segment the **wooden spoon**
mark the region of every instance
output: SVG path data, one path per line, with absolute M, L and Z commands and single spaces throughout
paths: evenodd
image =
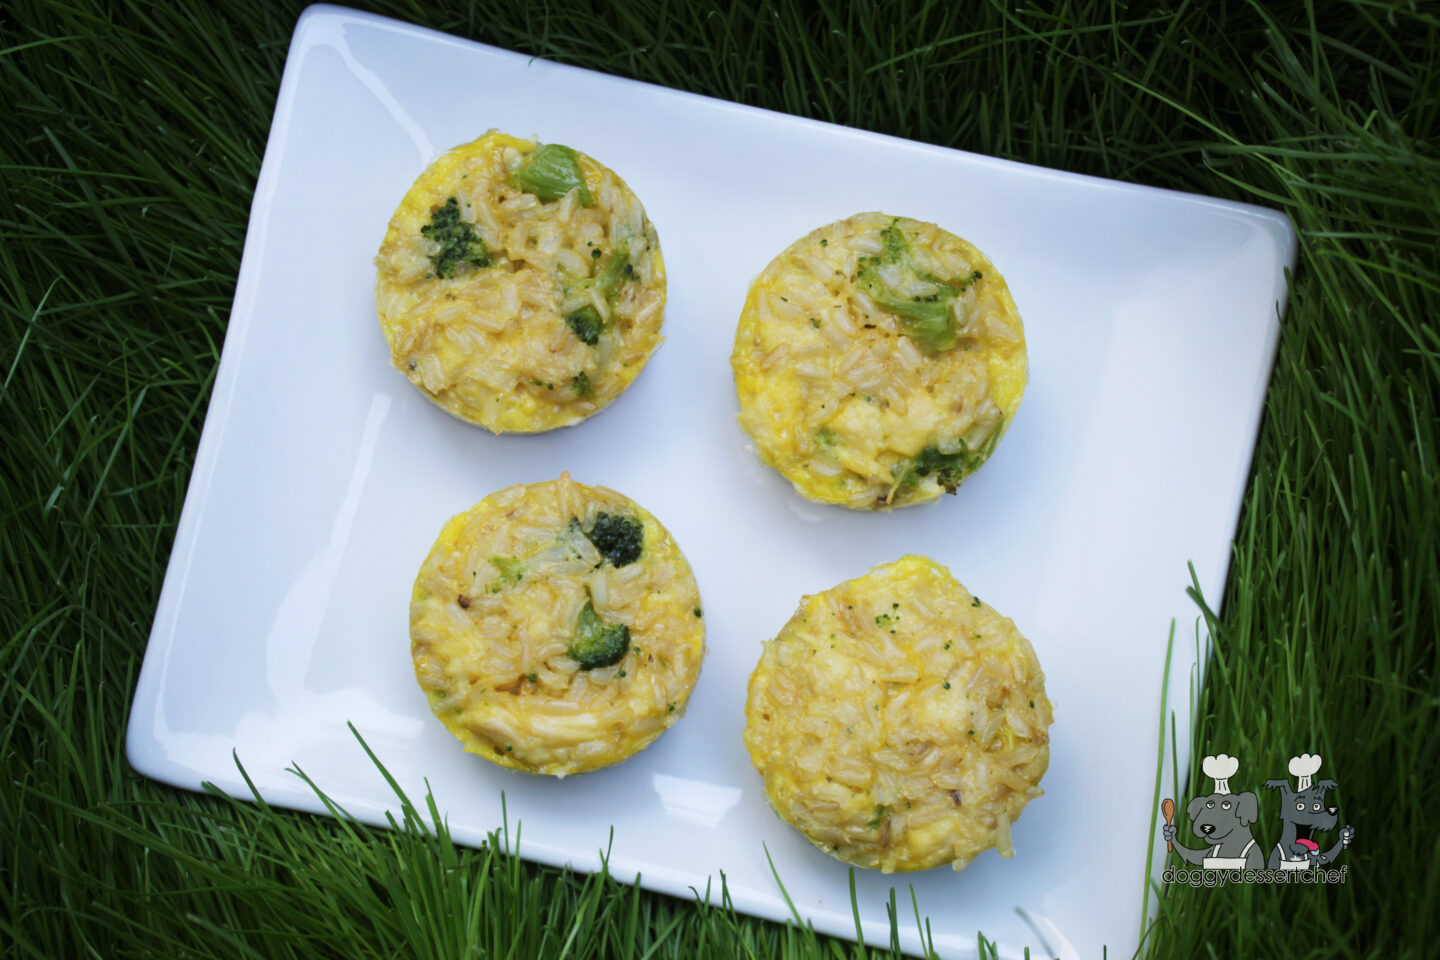
M 1173 825 L 1175 807 L 1172 799 L 1166 797 L 1162 802 L 1161 807 L 1161 811 L 1167 825 Z M 1167 850 L 1173 852 L 1174 848 L 1173 841 L 1167 841 Z

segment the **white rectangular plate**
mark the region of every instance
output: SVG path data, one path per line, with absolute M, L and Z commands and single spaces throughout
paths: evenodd
M 397 801 L 346 726 L 351 721 L 414 800 L 430 786 L 457 839 L 476 845 L 500 823 L 502 790 L 528 858 L 594 870 L 614 826 L 611 871 L 683 898 L 723 871 L 738 909 L 778 920 L 788 915 L 765 850 L 802 914 L 824 932 L 854 937 L 847 872 L 772 814 L 741 742 L 745 685 L 763 642 L 782 627 L 800 598 L 911 552 L 934 556 L 1032 638 L 1057 708 L 1045 792 L 1014 827 L 1014 859 L 987 853 L 965 870 L 894 876 L 856 872 L 866 940 L 885 942 L 888 892 L 895 885 L 906 917 L 911 883 L 942 955 L 973 955 L 979 930 L 1010 955 L 1130 955 L 1140 934 L 1165 648 L 1173 620 L 1181 625 L 1171 698 L 1187 730 L 1185 684 L 1196 670 L 1188 562 L 1212 603 L 1219 600 L 1278 331 L 1294 237 L 1282 216 L 1257 208 L 1049 171 L 752 109 L 574 69 L 334 7 L 305 13 L 293 38 L 256 194 L 223 356 L 131 714 L 127 750 L 136 769 L 174 785 L 247 794 L 232 749 L 269 802 L 323 813 L 313 793 L 285 768 L 296 763 L 354 815 L 378 824 Z M 408 597 L 416 571 L 445 519 L 507 484 L 554 479 L 560 472 L 631 495 L 667 525 L 690 559 L 705 601 L 708 655 L 688 715 L 644 753 L 615 768 L 561 781 L 515 774 L 468 756 L 430 713 L 409 664 Z M 975 242 L 1005 274 L 1026 323 L 1032 381 L 1012 428 L 990 463 L 952 499 L 887 515 L 810 505 L 756 459 L 740 429 L 728 357 L 747 285 L 771 257 L 814 227 L 873 208 L 935 222 Z M 393 369 L 373 308 L 374 255 L 397 201 L 431 158 L 491 127 L 583 148 L 629 181 L 658 227 L 670 277 L 664 344 L 626 395 L 588 423 L 538 436 L 493 436 L 443 414 Z M 904 947 L 919 948 L 913 920 L 901 923 Z

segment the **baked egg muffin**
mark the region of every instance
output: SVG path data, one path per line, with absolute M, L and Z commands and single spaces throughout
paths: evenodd
M 731 361 L 740 405 L 739 419 L 763 462 L 777 469 L 806 499 L 861 509 L 883 509 L 933 500 L 955 489 L 989 457 L 1019 407 L 1027 376 L 1023 325 L 1004 278 L 978 248 L 933 224 L 871 211 L 813 230 L 771 261 L 751 285 L 737 328 Z
M 1035 652 L 1013 623 L 969 593 L 941 564 L 913 554 L 823 592 L 803 598 L 796 613 L 773 640 L 767 641 L 749 682 L 744 742 L 774 810 L 824 852 L 848 863 L 889 872 L 923 870 L 951 862 L 958 871 L 987 848 L 1012 856 L 1010 828 L 1030 800 L 1042 794 L 1038 784 L 1048 765 L 1052 712 Z
M 667 283 L 657 235 L 638 198 L 612 170 L 571 147 L 520 139 L 492 130 L 473 142 L 452 148 L 422 172 L 396 209 L 377 257 L 376 307 L 395 365 L 428 397 L 450 413 L 496 432 L 536 432 L 577 423 L 611 403 L 635 378 L 659 343 Z
M 606 488 L 582 485 L 563 473 L 559 480 L 504 488 L 446 523 L 414 582 L 410 612 L 411 650 L 416 676 L 435 714 L 470 752 L 512 769 L 561 777 L 618 763 L 642 749 L 683 716 L 705 652 L 702 610 L 694 576 L 675 541 L 653 516 L 629 498 Z

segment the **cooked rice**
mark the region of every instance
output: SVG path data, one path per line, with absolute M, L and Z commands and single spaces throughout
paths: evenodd
M 416 578 L 410 613 L 413 658 L 417 679 L 430 698 L 432 710 L 470 751 L 506 767 L 563 777 L 616 763 L 644 748 L 683 715 L 703 658 L 703 624 L 697 585 L 678 546 L 656 519 L 633 501 L 609 489 L 578 484 L 564 473 L 559 480 L 503 489 L 447 522 Z M 630 650 L 616 664 L 584 670 L 567 652 L 586 603 L 605 621 L 625 624 L 630 630 Z M 604 559 L 587 536 L 571 527 L 572 518 L 589 531 L 601 512 L 639 519 L 644 526 L 640 559 L 619 567 Z
M 587 209 L 578 200 L 578 189 L 549 204 L 517 187 L 511 177 L 541 144 L 492 131 L 439 157 L 419 176 L 396 210 L 377 258 L 376 304 L 395 366 L 446 411 L 495 431 L 534 432 L 576 423 L 608 405 L 633 381 L 659 342 L 667 283 L 657 235 L 639 200 L 614 172 L 577 150 L 576 161 L 595 203 Z M 480 268 L 463 266 L 449 279 L 436 276 L 433 258 L 441 246 L 420 232 L 452 196 L 496 265 Z M 615 251 L 627 257 L 632 273 L 613 304 L 582 282 L 598 274 Z M 588 302 L 607 324 L 596 345 L 585 344 L 564 319 Z
M 1011 621 L 972 596 L 944 567 L 924 557 L 908 556 L 824 592 L 803 598 L 795 615 L 765 647 L 749 683 L 744 740 L 773 809 L 823 851 L 847 862 L 888 872 L 920 870 L 951 862 L 958 871 L 991 846 L 1007 857 L 1012 854 L 1009 827 L 1030 800 L 1042 794 L 1038 785 L 1049 761 L 1048 733 L 1052 712 L 1035 652 Z
M 779 254 L 752 283 L 736 333 L 732 362 L 741 408 L 739 422 L 754 440 L 758 454 L 809 499 L 868 510 L 934 500 L 948 488 L 936 474 L 905 478 L 907 465 L 929 447 L 950 455 L 964 447 L 984 459 L 1007 428 L 1021 400 L 1027 375 L 1023 326 L 1003 277 L 977 248 L 933 224 L 865 212 L 814 231 Z M 897 315 L 879 306 L 855 283 L 863 260 L 883 251 L 882 231 L 895 224 L 903 231 L 924 274 L 949 283 L 981 273 L 957 299 L 952 320 L 960 334 L 958 346 L 934 354 L 920 350 Z M 876 268 L 883 279 L 905 297 L 922 297 L 936 288 L 886 265 Z

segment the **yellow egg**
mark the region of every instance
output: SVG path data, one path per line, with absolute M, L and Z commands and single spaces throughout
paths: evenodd
M 744 741 L 774 811 L 823 851 L 846 862 L 887 872 L 921 870 L 949 863 L 959 870 L 987 848 L 1011 856 L 1010 827 L 1030 800 L 1042 795 L 1038 784 L 1047 767 L 1052 710 L 1034 651 L 1012 622 L 976 598 L 935 561 L 911 555 L 803 600 L 794 616 L 765 647 L 749 682 Z
M 629 498 L 606 488 L 581 485 L 564 473 L 557 481 L 513 486 L 494 493 L 446 523 L 415 581 L 410 611 L 411 650 L 416 676 L 436 715 L 469 751 L 504 767 L 561 777 L 617 763 L 647 746 L 684 714 L 705 653 L 699 590 L 678 545 L 653 516 Z
M 752 284 L 738 324 L 731 361 L 740 404 L 740 424 L 753 439 L 761 460 L 779 471 L 806 499 L 861 509 L 881 509 L 929 501 L 954 490 L 989 457 L 1017 411 L 1027 381 L 1024 327 L 1004 279 L 979 249 L 935 225 L 876 212 L 859 214 L 809 233 L 772 260 Z
M 452 414 L 496 432 L 536 432 L 577 423 L 609 404 L 633 381 L 659 343 L 667 283 L 657 235 L 637 197 L 614 172 L 579 151 L 490 132 L 439 157 L 419 176 L 394 213 L 377 258 L 376 308 L 396 366 L 433 401 Z

